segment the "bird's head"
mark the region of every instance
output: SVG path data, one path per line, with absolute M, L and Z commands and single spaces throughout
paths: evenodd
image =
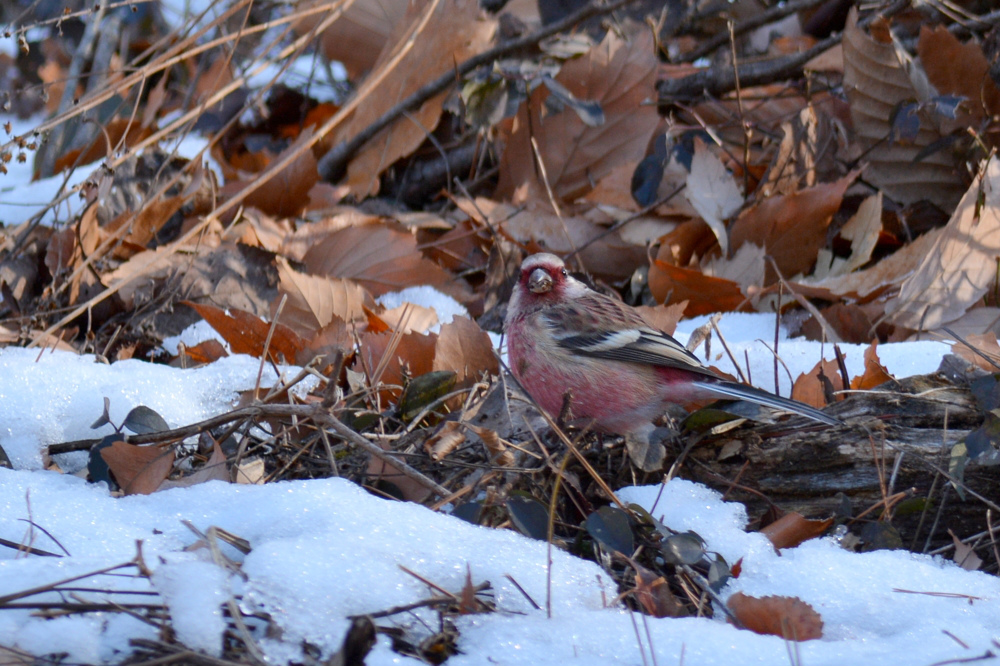
M 546 253 L 540 253 L 527 257 L 522 263 L 519 276 L 509 303 L 506 320 L 508 324 L 515 319 L 555 306 L 562 305 L 571 302 L 585 294 L 589 290 L 584 284 L 570 275 L 563 262 L 559 257 Z
M 573 280 L 561 259 L 553 254 L 541 253 L 529 256 L 522 262 L 519 279 L 519 287 L 526 295 L 531 294 L 538 298 L 544 298 L 547 294 L 557 298 L 561 296 L 568 282 Z

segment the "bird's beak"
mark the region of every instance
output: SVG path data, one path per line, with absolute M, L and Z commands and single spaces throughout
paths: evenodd
M 539 294 L 548 292 L 552 289 L 553 281 L 551 277 L 547 271 L 541 268 L 537 268 L 531 273 L 527 284 L 528 288 L 532 293 Z

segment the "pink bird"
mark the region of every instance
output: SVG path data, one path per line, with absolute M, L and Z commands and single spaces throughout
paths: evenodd
M 650 326 L 634 308 L 592 290 L 570 275 L 560 257 L 542 252 L 525 258 L 509 305 L 504 325 L 511 371 L 520 384 L 550 415 L 559 416 L 568 395 L 571 417 L 579 423 L 594 423 L 601 430 L 648 442 L 655 428 L 653 422 L 664 413 L 668 404 L 687 404 L 701 400 L 726 398 L 743 400 L 801 415 L 832 426 L 842 422 L 808 405 L 724 379 L 705 366 L 671 336 Z

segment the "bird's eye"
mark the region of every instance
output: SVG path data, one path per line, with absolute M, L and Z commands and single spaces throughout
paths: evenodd
M 568 276 L 568 271 L 566 268 L 562 268 L 564 269 L 561 269 L 561 273 L 564 277 L 567 276 Z

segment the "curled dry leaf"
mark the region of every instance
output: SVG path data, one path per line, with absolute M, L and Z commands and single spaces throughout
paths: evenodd
M 565 64 L 555 79 L 577 99 L 600 103 L 605 119 L 603 125 L 589 126 L 569 108 L 564 107 L 557 113 L 546 112 L 550 92 L 548 86 L 539 86 L 521 106 L 513 122 L 511 133 L 501 159 L 499 181 L 496 196 L 519 204 L 531 200 L 548 202 L 545 184 L 541 179 L 532 142 L 534 138 L 552 191 L 557 200 L 572 201 L 586 194 L 594 183 L 609 175 L 616 165 L 641 161 L 651 136 L 660 121 L 655 105 L 647 103 L 653 98 L 658 65 L 651 31 L 644 30 L 625 41 L 613 30 L 586 54 Z
M 456 421 L 448 421 L 435 433 L 424 441 L 424 449 L 430 458 L 435 461 L 439 461 L 443 459 L 466 441 L 466 433 L 462 424 Z
M 833 360 L 823 360 L 816 364 L 811 371 L 802 375 L 795 380 L 791 393 L 791 398 L 817 408 L 821 408 L 828 404 L 828 396 L 833 397 L 835 392 L 843 390 L 844 386 L 837 362 Z
M 769 596 L 761 598 L 751 597 L 737 591 L 729 599 L 726 604 L 732 614 L 742 626 L 759 634 L 779 636 L 787 640 L 802 641 L 823 638 L 823 619 L 810 605 L 795 597 Z
M 815 520 L 808 519 L 797 512 L 789 512 L 767 526 L 760 531 L 771 541 L 776 550 L 794 547 L 808 540 L 822 535 L 833 524 L 833 519 Z
M 869 390 L 893 380 L 893 377 L 881 363 L 878 357 L 877 350 L 877 340 L 873 340 L 864 353 L 865 368 L 863 374 L 855 377 L 851 379 L 851 389 L 856 390 Z
M 469 386 L 485 373 L 491 375 L 499 374 L 499 365 L 491 339 L 473 320 L 459 316 L 451 322 L 442 326 L 435 346 L 433 370 L 448 370 L 456 372 L 458 386 Z
M 891 323 L 913 330 L 932 330 L 959 318 L 977 303 L 996 282 L 996 258 L 1000 252 L 1000 161 L 993 157 L 962 198 L 951 218 L 927 252 L 917 270 L 903 282 L 898 295 L 886 303 L 885 311 Z

